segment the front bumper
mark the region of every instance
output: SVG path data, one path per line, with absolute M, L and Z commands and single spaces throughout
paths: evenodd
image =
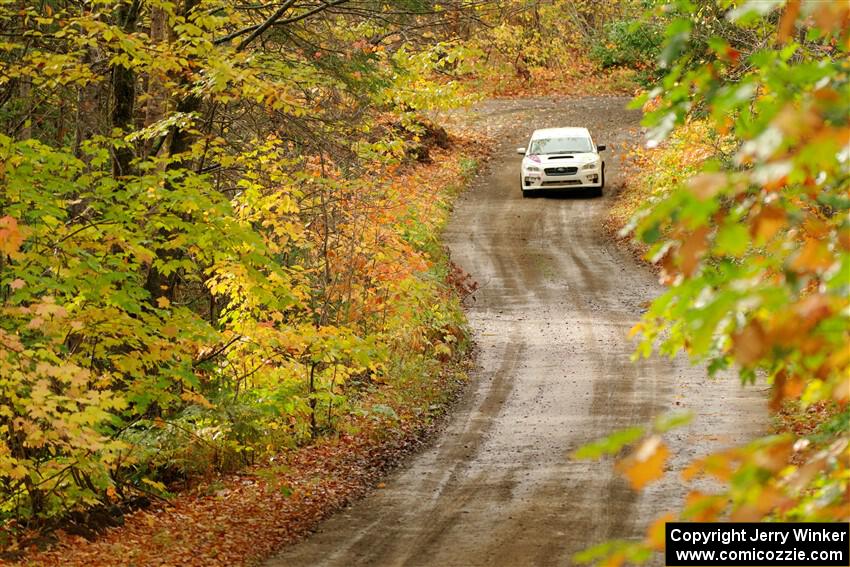
M 524 190 L 555 189 L 596 188 L 601 187 L 602 181 L 601 167 L 597 169 L 578 171 L 574 174 L 568 175 L 548 175 L 544 172 L 523 172 L 522 179 L 522 186 Z

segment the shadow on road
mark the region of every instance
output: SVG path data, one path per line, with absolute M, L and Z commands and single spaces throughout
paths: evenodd
M 601 198 L 604 194 L 597 189 L 589 188 L 584 189 L 570 189 L 556 190 L 548 189 L 544 191 L 533 192 L 527 197 L 538 198 L 562 200 L 584 200 Z

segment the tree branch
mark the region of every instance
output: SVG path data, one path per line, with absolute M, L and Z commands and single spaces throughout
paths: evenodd
M 304 13 L 284 20 L 280 20 L 287 11 L 295 4 L 296 0 L 286 0 L 273 14 L 262 23 L 249 26 L 233 32 L 213 42 L 217 45 L 228 42 L 236 38 L 246 34 L 251 34 L 241 42 L 235 49 L 240 52 L 265 32 L 271 26 L 287 25 L 302 20 L 333 7 L 346 3 L 351 0 L 336 0 L 329 2 L 322 2 L 322 4 Z
M 238 51 L 243 49 L 261 33 L 271 25 L 278 19 L 294 4 L 296 0 L 286 0 L 264 23 L 252 25 L 233 32 L 224 37 L 214 41 L 216 45 L 228 42 L 244 34 L 254 32 L 251 36 L 242 41 L 237 48 Z

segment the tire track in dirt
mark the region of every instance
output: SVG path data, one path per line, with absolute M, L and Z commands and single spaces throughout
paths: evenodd
M 411 566 L 569 565 L 575 551 L 609 538 L 637 538 L 653 518 L 676 506 L 685 492 L 674 473 L 637 495 L 612 471 L 612 461 L 575 462 L 568 455 L 580 445 L 622 427 L 645 423 L 662 411 L 692 407 L 702 413 L 691 426 L 671 435 L 672 469 L 682 469 L 689 459 L 758 432 L 765 420 L 759 395 L 741 391 L 734 380 L 713 382 L 683 360 L 652 359 L 630 363 L 633 346 L 625 336 L 640 314 L 640 305 L 661 291 L 652 274 L 606 238 L 601 226 L 611 199 L 574 196 L 521 199 L 518 178 L 519 156 L 513 153 L 533 129 L 548 126 L 587 125 L 597 142 L 617 150 L 634 135 L 640 115 L 624 109 L 627 98 L 593 97 L 577 99 L 492 100 L 471 110 L 463 117 L 503 141 L 491 166 L 459 200 L 445 236 L 454 259 L 481 284 L 467 312 L 478 348 L 478 366 L 466 395 L 444 433 L 430 447 L 388 478 L 386 486 L 329 519 L 308 540 L 285 550 L 267 566 Z M 606 154 L 608 185 L 615 184 L 620 173 L 618 155 Z M 710 421 L 715 441 L 704 435 Z

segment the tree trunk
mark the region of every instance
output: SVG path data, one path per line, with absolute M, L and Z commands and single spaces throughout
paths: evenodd
M 155 266 L 151 266 L 148 272 L 145 288 L 149 293 L 153 302 L 160 297 L 165 297 L 169 299 L 174 299 L 176 280 L 178 274 L 173 274 L 171 278 L 162 274 Z M 173 127 L 169 132 L 166 139 L 158 149 L 161 155 L 171 156 L 186 151 L 190 146 L 189 134 L 183 129 L 178 127 Z M 200 107 L 201 99 L 197 95 L 191 94 L 176 103 L 176 111 L 186 113 L 194 112 Z M 158 251 L 158 258 L 162 260 L 173 259 L 179 257 L 180 251 Z M 199 0 L 186 0 L 183 9 L 183 15 L 187 18 L 197 4 Z M 177 164 L 170 167 L 178 167 Z
M 31 122 L 33 111 L 32 107 L 33 107 L 31 83 L 27 78 L 19 83 L 19 93 L 20 99 L 25 103 L 25 117 L 20 130 L 19 139 L 24 140 L 32 138 L 32 129 Z
M 146 127 L 159 121 L 165 116 L 168 109 L 168 92 L 165 85 L 166 77 L 159 73 L 151 72 L 148 78 L 147 98 L 144 123 Z M 159 49 L 165 49 L 172 41 L 173 37 L 168 20 L 168 14 L 163 8 L 153 5 L 150 9 L 150 36 L 152 44 Z M 151 152 L 152 140 L 148 140 L 145 145 L 145 155 Z M 167 152 L 168 148 L 164 146 L 163 150 Z
M 309 378 L 309 396 L 310 418 L 310 423 L 311 439 L 316 439 L 318 435 L 318 428 L 317 424 L 316 413 L 315 380 L 315 370 L 318 363 L 311 363 Z
M 135 101 L 135 72 L 121 65 L 114 65 L 111 70 L 112 103 L 110 111 L 110 120 L 111 126 L 122 130 L 132 124 Z M 133 0 L 131 4 L 125 3 L 120 4 L 116 14 L 118 22 L 124 31 L 131 32 L 134 28 L 139 15 L 140 5 L 140 0 Z M 113 176 L 118 177 L 130 174 L 130 168 L 133 155 L 132 149 L 128 147 L 120 147 L 113 150 L 112 170 Z

